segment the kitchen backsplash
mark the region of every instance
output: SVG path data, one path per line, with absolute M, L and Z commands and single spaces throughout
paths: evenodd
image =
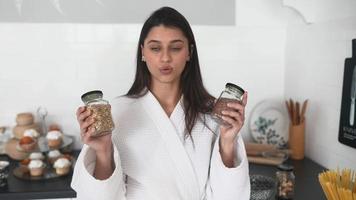
M 134 63 L 139 32 L 141 25 L 103 24 L 0 24 L 0 64 L 1 68 L 0 79 L 0 90 L 2 94 L 0 108 L 0 125 L 14 125 L 15 117 L 18 112 L 29 111 L 34 113 L 38 106 L 45 106 L 48 111 L 48 121 L 59 123 L 66 134 L 74 135 L 78 138 L 79 130 L 75 117 L 75 109 L 81 105 L 80 95 L 88 90 L 101 89 L 109 100 L 126 92 L 132 83 L 135 71 Z M 253 27 L 238 28 L 230 26 L 225 27 L 193 26 L 196 36 L 198 49 L 204 81 L 210 92 L 217 96 L 224 87 L 226 82 L 234 82 L 249 91 L 249 100 L 248 111 L 252 109 L 255 104 L 266 98 L 283 98 L 284 88 L 284 65 L 285 29 L 280 27 L 273 28 Z M 244 136 L 248 138 L 247 127 L 245 127 Z M 79 139 L 75 147 L 80 147 Z

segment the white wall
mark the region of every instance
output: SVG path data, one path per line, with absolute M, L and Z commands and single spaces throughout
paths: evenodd
M 318 2 L 314 10 L 316 23 L 307 25 L 303 23 L 291 23 L 287 30 L 285 81 L 285 98 L 291 97 L 300 100 L 309 99 L 309 107 L 307 113 L 306 140 L 306 155 L 317 162 L 328 168 L 343 168 L 347 167 L 356 170 L 356 149 L 344 145 L 338 142 L 338 137 L 341 101 L 344 65 L 345 58 L 351 57 L 351 40 L 356 38 L 356 14 L 354 10 L 356 7 L 356 2 L 344 0 L 342 1 L 332 1 Z
M 190 18 L 190 22 L 205 25 L 235 25 L 235 0 L 226 0 L 222 3 L 218 0 L 178 0 L 172 1 L 152 0 L 148 1 L 136 0 L 85 0 L 65 1 L 21 0 L 0 0 L 0 22 L 16 22 L 39 23 L 106 23 L 141 23 L 143 19 L 149 15 L 153 10 L 163 6 L 170 6 L 178 9 L 181 13 Z M 199 12 L 195 9 L 191 8 L 199 8 Z
M 76 147 L 80 147 L 79 132 L 75 117 L 75 109 L 82 104 L 80 97 L 82 93 L 94 89 L 104 90 L 105 98 L 110 99 L 127 91 L 133 81 L 135 52 L 141 24 L 86 24 L 0 23 L 0 89 L 1 93 L 0 102 L 0 125 L 14 126 L 16 113 L 28 111 L 34 112 L 38 106 L 45 106 L 49 112 L 48 121 L 59 123 L 66 134 L 77 136 Z M 236 2 L 236 10 L 240 13 L 236 16 L 237 26 L 206 26 L 192 25 L 196 36 L 204 81 L 209 91 L 216 96 L 221 92 L 226 82 L 230 81 L 240 85 L 249 91 L 249 102 L 247 110 L 249 112 L 255 104 L 266 98 L 275 98 L 280 99 L 284 97 L 284 54 L 286 31 L 284 21 L 275 16 L 276 12 L 283 14 L 283 9 L 279 1 L 275 0 L 273 4 L 268 4 L 258 0 L 248 2 L 240 0 Z M 255 14 L 252 18 L 249 12 L 241 12 L 246 8 L 251 8 L 256 5 L 260 5 L 254 9 Z M 243 131 L 244 137 L 249 138 L 246 126 Z M 259 19 L 264 19 L 264 24 L 258 24 Z

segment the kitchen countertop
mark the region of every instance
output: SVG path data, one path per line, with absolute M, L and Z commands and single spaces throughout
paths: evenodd
M 71 189 L 70 184 L 72 175 L 71 173 L 67 176 L 47 180 L 41 181 L 31 181 L 21 180 L 15 177 L 10 172 L 8 179 L 8 186 L 4 188 L 0 188 L 0 199 L 14 200 L 29 199 L 67 198 L 72 198 L 76 197 L 75 191 Z M 298 161 L 289 160 L 288 163 L 294 165 L 294 172 L 296 177 L 295 196 L 294 200 L 315 199 L 325 199 L 321 188 L 318 181 L 318 174 L 326 169 L 309 159 L 305 158 L 304 160 Z M 259 174 L 274 177 L 277 170 L 275 166 L 271 166 L 254 164 L 250 164 L 250 174 Z M 16 162 L 11 162 L 10 171 L 12 171 L 16 166 Z M 0 159 L 4 160 L 9 159 L 7 156 L 0 156 Z M 75 151 L 73 155 L 78 155 L 79 151 Z
M 287 163 L 293 165 L 294 169 L 295 179 L 295 194 L 293 200 L 321 200 L 326 199 L 323 192 L 318 180 L 318 174 L 326 169 L 313 161 L 307 158 L 303 160 L 288 160 Z M 254 164 L 250 164 L 250 174 L 257 174 L 269 176 L 274 178 L 277 170 L 277 166 L 271 166 Z
M 24 180 L 17 178 L 13 175 L 12 170 L 18 166 L 18 162 L 11 160 L 8 156 L 1 155 L 0 160 L 10 160 L 10 171 L 8 179 L 8 185 L 2 189 L 0 186 L 0 199 L 12 200 L 33 199 L 39 199 L 62 198 L 75 198 L 76 194 L 74 190 L 71 189 L 70 185 L 72 176 L 72 172 L 65 176 L 44 180 L 38 180 L 32 181 L 28 180 Z M 79 153 L 79 151 L 75 151 L 72 155 L 77 156 Z

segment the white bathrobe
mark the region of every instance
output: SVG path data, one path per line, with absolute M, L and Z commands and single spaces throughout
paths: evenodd
M 169 118 L 153 94 L 149 92 L 144 96 L 137 99 L 125 97 L 120 97 L 111 102 L 114 121 L 116 127 L 112 135 L 114 146 L 115 171 L 107 180 L 97 180 L 93 175 L 96 159 L 95 152 L 85 144 L 76 162 L 71 186 L 77 193 L 77 198 L 85 200 L 207 200 L 248 200 L 250 196 L 250 187 L 248 165 L 244 144 L 241 135 L 237 137 L 236 157 L 235 161 L 236 167 L 228 169 L 223 163 L 219 151 L 219 127 L 207 114 L 206 123 L 210 130 L 204 125 L 202 120 L 198 120 L 192 131 L 193 140 L 184 138 L 185 123 L 184 118 L 184 113 L 181 101 L 176 107 Z

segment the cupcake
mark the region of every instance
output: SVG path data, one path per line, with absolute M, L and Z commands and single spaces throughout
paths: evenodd
M 68 159 L 63 157 L 64 158 L 60 158 L 56 160 L 53 166 L 56 170 L 56 173 L 59 175 L 64 175 L 69 173 L 70 169 L 71 163 Z
M 69 154 L 65 154 L 61 155 L 61 158 L 65 158 L 69 160 L 72 160 L 73 157 Z
M 30 125 L 34 123 L 34 117 L 32 113 L 27 112 L 25 113 L 21 113 L 17 114 L 16 119 L 16 121 L 17 125 L 22 126 Z
M 49 131 L 47 134 L 46 139 L 47 137 L 48 146 L 53 149 L 58 148 L 59 148 L 62 142 L 62 137 L 63 137 L 61 132 L 56 130 L 52 130 L 54 131 Z
M 60 126 L 57 124 L 52 124 L 50 125 L 49 126 L 49 131 L 55 131 L 53 130 L 60 131 L 61 131 Z
M 19 166 L 22 172 L 26 173 L 30 171 L 29 170 L 28 166 L 31 160 L 28 158 L 25 159 L 21 161 L 20 162 Z
M 35 138 L 35 139 L 39 137 L 41 135 L 34 129 L 27 129 L 26 131 L 25 129 L 23 136 L 27 136 L 30 137 Z
M 41 176 L 43 174 L 45 166 L 42 160 L 31 160 L 28 166 L 28 167 L 30 171 L 31 176 Z
M 56 150 L 53 150 L 49 151 L 47 155 L 48 157 L 49 162 L 52 164 L 60 157 L 61 157 L 62 153 L 61 155 L 60 151 Z
M 45 157 L 44 156 L 41 152 L 34 152 L 30 154 L 29 159 L 32 160 L 44 160 Z
M 34 138 L 27 136 L 25 136 L 21 138 L 19 142 L 20 147 L 25 151 L 29 152 L 35 149 L 37 144 L 36 140 Z

